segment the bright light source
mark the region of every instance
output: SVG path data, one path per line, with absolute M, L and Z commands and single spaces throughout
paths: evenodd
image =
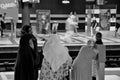
M 62 0 L 62 3 L 65 4 L 69 4 L 71 2 L 68 0 Z
M 26 2 L 33 3 L 40 3 L 40 0 L 22 0 L 22 2 Z
M 29 0 L 22 0 L 22 2 L 29 2 Z
M 31 0 L 32 3 L 40 3 L 40 0 Z

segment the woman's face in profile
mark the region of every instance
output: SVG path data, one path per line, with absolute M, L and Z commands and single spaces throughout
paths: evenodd
M 89 42 L 88 40 L 88 46 L 93 47 L 94 45 L 94 41 L 90 40 Z
M 101 40 L 101 36 L 100 35 L 96 35 L 96 40 Z
M 94 45 L 94 41 L 91 41 L 90 46 L 93 47 Z

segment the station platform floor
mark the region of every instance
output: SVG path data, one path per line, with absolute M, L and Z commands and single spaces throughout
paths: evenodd
M 66 41 L 68 40 L 62 38 L 66 37 L 65 36 L 65 33 L 61 32 L 62 33 L 58 33 L 61 39 L 61 43 L 65 44 L 74 45 L 85 45 L 88 40 L 94 38 L 89 35 L 91 34 L 87 34 L 86 32 L 80 32 L 76 34 L 73 36 L 72 36 L 71 40 Z M 109 45 L 107 46 L 112 45 L 120 45 L 120 37 L 116 37 L 115 34 L 115 32 L 113 31 L 101 31 L 101 32 L 103 35 L 103 40 L 102 38 L 104 45 Z M 19 40 L 21 39 L 17 38 L 11 38 L 10 36 L 10 32 L 9 34 L 7 33 L 2 37 L 0 37 L 0 47 L 9 46 L 14 46 L 14 45 L 18 46 L 19 44 Z M 37 36 L 38 45 L 41 45 L 45 42 L 40 40 L 42 39 L 39 37 L 43 36 L 42 37 L 45 35 L 37 34 L 36 38 Z
M 104 78 L 105 76 L 104 80 L 120 80 L 120 68 L 105 68 L 105 75 Z M 14 80 L 14 72 L 0 72 L 0 80 Z M 39 80 L 39 79 L 38 78 L 38 80 Z

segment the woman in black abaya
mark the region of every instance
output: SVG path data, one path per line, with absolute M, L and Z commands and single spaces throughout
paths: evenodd
M 31 26 L 27 25 L 23 26 L 23 27 L 21 31 L 21 37 L 19 45 L 19 50 L 17 56 L 17 58 L 15 66 L 15 80 L 37 80 L 38 74 L 38 69 L 37 71 L 36 66 L 37 50 L 37 41 L 35 37 L 34 37 L 32 33 L 32 29 Z

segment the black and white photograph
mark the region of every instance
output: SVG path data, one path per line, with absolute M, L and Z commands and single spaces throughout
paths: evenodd
M 120 0 L 0 0 L 0 80 L 120 80 Z

